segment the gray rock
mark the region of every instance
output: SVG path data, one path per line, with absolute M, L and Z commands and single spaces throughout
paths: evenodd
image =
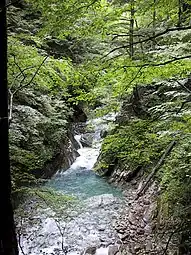
M 150 203 L 151 202 L 147 199 L 144 199 L 143 201 L 144 205 L 149 205 Z
M 152 232 L 152 229 L 150 225 L 149 224 L 144 227 L 146 233 L 148 234 Z
M 84 254 L 95 254 L 96 252 L 96 247 L 92 246 L 94 247 L 89 247 L 86 249 Z
M 121 236 L 121 240 L 123 241 L 129 237 L 129 233 L 126 233 Z
M 106 228 L 106 226 L 104 225 L 100 225 L 98 228 L 99 231 L 104 231 Z
M 116 245 L 111 245 L 113 246 L 109 246 L 108 253 L 108 255 L 115 255 L 119 250 L 118 246 Z
M 81 137 L 80 141 L 82 145 L 82 146 L 87 147 L 91 147 L 92 146 L 93 138 L 93 134 L 91 133 L 85 133 L 87 134 L 83 134 Z
M 101 138 L 105 138 L 108 134 L 108 131 L 104 130 L 102 130 L 100 134 Z
M 149 241 L 147 241 L 145 249 L 147 250 L 145 251 L 149 251 L 152 250 L 152 243 L 149 239 Z
M 137 234 L 142 235 L 146 232 L 142 229 L 140 227 L 137 231 Z

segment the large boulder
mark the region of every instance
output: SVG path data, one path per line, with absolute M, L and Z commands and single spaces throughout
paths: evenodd
M 87 134 L 83 134 L 81 137 L 80 141 L 83 147 L 91 147 L 93 142 L 93 134 L 91 133 L 85 133 Z

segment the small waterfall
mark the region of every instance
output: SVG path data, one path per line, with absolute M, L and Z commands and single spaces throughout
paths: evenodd
M 83 135 L 75 135 L 74 137 L 78 144 L 79 144 L 81 150 L 83 147 L 81 141 L 80 143 L 81 137 Z
M 77 150 L 80 155 L 70 167 L 68 170 L 59 172 L 60 174 L 53 177 L 46 185 L 46 186 L 58 191 L 71 195 L 75 196 L 83 200 L 95 196 L 105 194 L 111 194 L 118 195 L 121 193 L 111 185 L 104 179 L 99 176 L 92 170 L 96 162 L 100 152 L 102 140 L 101 136 L 101 132 L 107 129 L 109 123 L 115 119 L 115 115 L 110 115 L 90 120 L 86 123 L 90 125 L 93 129 L 92 133 L 88 133 L 92 146 L 88 147 L 83 146 L 80 141 L 82 137 L 86 137 L 87 133 L 75 135 L 75 138 L 81 148 Z

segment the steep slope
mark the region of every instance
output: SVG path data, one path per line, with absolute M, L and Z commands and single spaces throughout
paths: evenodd
M 79 71 L 72 61 L 78 62 L 83 51 L 76 43 L 69 40 L 64 40 L 60 42 L 65 43 L 61 48 L 57 47 L 54 39 L 47 39 L 43 40 L 38 33 L 43 26 L 41 13 L 34 10 L 31 5 L 21 2 L 9 7 L 8 12 L 8 55 L 9 61 L 8 65 L 9 85 L 9 106 L 10 128 L 10 154 L 13 192 L 21 191 L 23 187 L 38 184 L 38 178 L 49 178 L 60 168 L 67 169 L 74 161 L 78 155 L 77 150 L 79 146 L 74 139 L 74 131 L 73 126 L 78 122 L 85 122 L 87 118 L 82 105 L 76 99 L 81 93 L 79 77 Z M 76 49 L 71 56 L 69 49 L 72 45 Z M 79 53 L 77 49 L 81 49 Z M 68 57 L 72 57 L 71 61 Z
M 191 188 L 190 183 L 190 153 L 191 149 L 190 108 L 190 99 L 191 87 L 190 78 L 182 80 L 168 80 L 150 85 L 144 86 L 137 86 L 129 97 L 124 101 L 116 124 L 116 128 L 105 138 L 100 159 L 95 169 L 103 176 L 109 176 L 109 180 L 124 187 L 127 198 L 127 208 L 122 218 L 117 227 L 123 242 L 126 243 L 125 250 L 128 247 L 130 254 L 165 254 L 164 251 L 178 249 L 179 254 L 189 254 L 190 250 L 190 200 L 189 196 Z

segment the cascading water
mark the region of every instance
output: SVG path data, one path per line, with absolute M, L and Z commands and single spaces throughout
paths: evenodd
M 94 196 L 105 194 L 112 194 L 120 196 L 121 192 L 117 189 L 113 187 L 103 178 L 93 172 L 92 169 L 98 158 L 101 146 L 101 142 L 102 140 L 100 134 L 107 126 L 102 118 L 97 119 L 90 121 L 95 127 L 94 135 L 92 134 L 93 138 L 92 147 L 83 147 L 80 141 L 82 135 L 76 135 L 75 138 L 81 148 L 77 151 L 80 155 L 67 171 L 60 172 L 56 175 L 47 183 L 47 187 L 53 188 L 54 190 L 61 191 L 66 194 L 76 196 L 80 199 L 85 199 Z
M 116 243 L 118 237 L 112 226 L 112 224 L 119 216 L 123 206 L 122 195 L 121 191 L 106 182 L 107 181 L 94 173 L 92 169 L 96 161 L 100 151 L 102 139 L 100 133 L 107 128 L 107 123 L 109 120 L 113 120 L 113 116 L 108 116 L 106 117 L 92 120 L 90 124 L 94 126 L 94 133 L 92 133 L 93 138 L 91 147 L 83 147 L 81 143 L 81 135 L 77 134 L 75 138 L 79 144 L 80 148 L 78 151 L 80 155 L 68 170 L 57 173 L 51 180 L 47 182 L 45 186 L 69 195 L 77 197 L 82 203 L 83 211 L 74 208 L 69 212 L 71 219 L 67 222 L 60 220 L 59 224 L 53 217 L 49 217 L 41 211 L 36 212 L 35 218 L 40 219 L 36 225 L 31 225 L 29 221 L 27 230 L 21 241 L 21 246 L 24 253 L 29 255 L 52 254 L 67 254 L 80 254 L 87 249 L 94 250 L 94 253 L 103 255 L 108 253 L 108 246 Z

